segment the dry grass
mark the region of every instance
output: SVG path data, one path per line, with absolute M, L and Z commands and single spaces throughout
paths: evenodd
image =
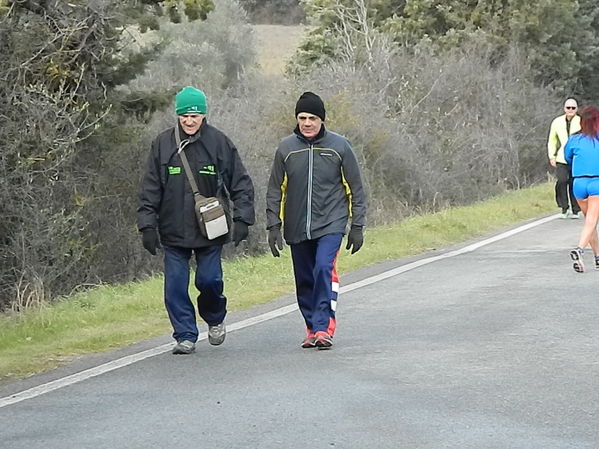
M 258 62 L 263 73 L 267 75 L 278 75 L 283 74 L 286 63 L 292 58 L 301 40 L 305 28 L 301 26 L 269 25 L 254 25 Z

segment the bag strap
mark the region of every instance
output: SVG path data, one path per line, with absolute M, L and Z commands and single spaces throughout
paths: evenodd
M 175 138 L 177 146 L 177 151 L 182 161 L 186 175 L 193 191 L 194 197 L 198 196 L 201 199 L 206 198 L 200 194 L 197 184 L 187 158 L 183 149 L 190 143 L 189 139 L 181 140 L 179 132 L 179 128 L 177 124 L 174 130 L 175 134 Z

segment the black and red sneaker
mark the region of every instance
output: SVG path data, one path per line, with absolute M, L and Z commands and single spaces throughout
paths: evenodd
M 319 331 L 315 333 L 315 346 L 319 349 L 328 349 L 332 347 L 333 343 L 332 337 L 326 332 L 322 331 Z
M 314 334 L 313 333 L 309 333 L 303 341 L 301 345 L 302 348 L 312 348 L 316 347 L 316 338 Z

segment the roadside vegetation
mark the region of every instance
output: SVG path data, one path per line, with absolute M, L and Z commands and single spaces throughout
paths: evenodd
M 106 351 L 170 332 L 170 327 L 163 304 L 161 276 L 156 276 L 145 280 L 119 285 L 107 285 L 59 299 L 40 308 L 0 317 L 0 381 L 21 378 L 62 365 L 81 355 Z M 364 248 L 352 256 L 341 250 L 338 267 L 341 274 L 383 261 L 419 254 L 478 237 L 547 213 L 555 210 L 551 184 L 545 183 L 534 187 L 504 194 L 484 202 L 411 217 L 396 224 L 367 229 Z M 248 257 L 239 256 L 225 262 L 225 292 L 229 301 L 229 311 L 242 310 L 294 292 L 289 250 L 285 249 L 277 260 L 270 255 Z M 397 298 L 401 302 L 401 291 Z

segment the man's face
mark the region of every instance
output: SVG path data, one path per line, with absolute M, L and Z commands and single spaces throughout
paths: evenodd
M 178 116 L 181 126 L 184 132 L 189 135 L 194 135 L 199 129 L 206 114 L 201 114 L 189 113 L 191 114 L 186 114 Z
M 572 99 L 567 99 L 564 105 L 564 111 L 568 119 L 572 118 L 576 113 L 577 111 L 577 103 L 576 101 Z
M 297 116 L 297 120 L 299 128 L 301 134 L 308 139 L 314 138 L 320 131 L 322 124 L 322 120 L 318 116 L 308 113 L 300 112 Z

